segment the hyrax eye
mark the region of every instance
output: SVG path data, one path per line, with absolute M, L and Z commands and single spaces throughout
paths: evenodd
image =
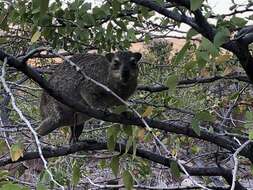
M 137 63 L 135 58 L 134 57 L 130 57 L 129 62 L 130 65 L 135 66 L 136 66 L 136 62 Z
M 130 60 L 129 64 L 130 62 L 130 65 L 135 66 L 138 64 L 136 63 L 135 59 L 131 59 L 133 60 Z

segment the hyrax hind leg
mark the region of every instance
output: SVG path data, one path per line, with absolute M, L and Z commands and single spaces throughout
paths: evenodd
M 60 105 L 62 104 L 57 104 L 57 103 L 53 101 L 49 103 L 42 106 L 41 107 L 41 111 L 42 119 L 43 119 L 40 125 L 36 130 L 37 132 L 40 136 L 44 136 L 48 134 L 54 130 L 64 125 L 66 121 L 71 120 L 71 115 L 73 115 L 71 111 L 68 110 L 70 109 L 63 109 L 64 107 Z
M 82 133 L 84 126 L 86 122 L 87 121 L 91 118 L 90 117 L 84 114 L 80 113 L 75 113 L 74 116 L 74 122 L 71 124 L 70 129 L 70 137 L 69 142 L 70 144 L 74 144 L 74 143 L 78 142 L 78 140 L 80 136 Z
M 84 123 L 82 124 L 76 125 L 72 125 L 70 128 L 70 135 L 69 144 L 73 144 L 77 142 L 78 142 L 78 140 L 80 136 L 81 135 L 85 124 Z
M 39 136 L 44 136 L 48 134 L 54 130 L 60 127 L 61 125 L 61 118 L 53 115 L 54 116 L 50 116 L 44 119 L 40 125 L 37 129 L 38 130 L 36 130 Z

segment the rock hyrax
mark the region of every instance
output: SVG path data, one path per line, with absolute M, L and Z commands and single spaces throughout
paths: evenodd
M 137 64 L 141 57 L 141 53 L 135 53 L 128 51 L 121 51 L 113 53 L 109 53 L 104 56 L 96 54 L 82 54 L 74 55 L 70 60 L 80 67 L 85 74 L 100 83 L 108 87 L 120 97 L 125 100 L 134 93 L 137 85 L 138 69 L 138 64 Z M 50 77 L 49 81 L 52 87 L 60 91 L 70 98 L 73 101 L 77 101 L 86 106 L 94 108 L 104 109 L 116 105 L 120 105 L 121 103 L 118 99 L 102 88 L 88 80 L 80 73 L 75 70 L 66 60 L 63 63 L 59 65 L 54 73 Z M 41 96 L 40 109 L 42 118 L 42 122 L 37 130 L 38 134 L 42 136 L 49 134 L 53 130 L 62 126 L 71 126 L 71 133 L 70 142 L 74 142 L 77 141 L 83 129 L 84 122 L 91 118 L 85 114 L 79 113 L 67 106 L 59 102 L 49 95 L 44 91 Z

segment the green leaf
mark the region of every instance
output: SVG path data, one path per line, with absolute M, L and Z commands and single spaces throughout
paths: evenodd
M 9 172 L 8 174 L 8 170 L 0 170 L 0 179 L 3 180 L 1 179 L 6 178 L 7 179 Z
M 215 120 L 214 119 L 213 117 L 208 111 L 204 110 L 204 111 L 197 112 L 195 116 L 195 118 L 196 118 L 200 121 L 207 121 L 211 122 Z
M 209 53 L 205 50 L 198 50 L 196 54 L 198 63 L 200 62 L 203 67 L 205 64 L 203 66 L 203 63 L 205 63 L 209 61 L 210 60 L 209 55 Z
M 104 159 L 99 162 L 99 166 L 101 169 L 105 169 L 107 165 L 106 162 L 106 160 Z
M 39 180 L 40 183 L 45 184 L 49 184 L 47 183 L 51 180 L 49 175 L 48 172 L 44 170 L 44 171 L 40 173 Z
M 133 189 L 133 185 L 134 183 L 133 178 L 131 174 L 128 170 L 125 170 L 122 175 L 123 179 L 123 183 L 124 183 L 126 189 L 128 190 L 132 190 Z
M 170 22 L 171 24 L 171 20 L 167 18 L 163 18 L 161 21 L 160 25 L 165 26 L 167 26 Z
M 113 151 L 115 147 L 117 140 L 117 136 L 120 130 L 120 126 L 119 124 L 115 124 L 113 125 L 108 129 L 107 130 L 107 146 L 109 151 Z
M 178 165 L 176 161 L 172 160 L 170 164 L 171 174 L 172 172 L 173 177 L 179 178 L 180 176 L 180 171 Z
M 117 0 L 113 0 L 112 3 L 113 15 L 117 15 L 118 11 L 119 13 L 121 9 L 121 5 L 119 1 Z
M 190 8 L 193 12 L 194 11 L 201 7 L 202 4 L 204 0 L 191 0 L 190 3 Z
M 249 140 L 253 140 L 253 130 L 250 130 L 249 133 Z
M 6 31 L 8 30 L 8 16 L 4 15 L 1 15 L 0 13 L 0 28 Z
M 147 8 L 143 6 L 140 6 L 141 15 L 146 19 L 150 18 L 151 14 L 150 15 L 150 10 Z
M 201 62 L 201 66 L 205 66 L 205 63 L 209 61 L 210 61 L 210 56 L 215 57 L 219 55 L 219 49 L 211 42 L 207 39 L 205 38 L 203 38 L 201 43 L 196 53 L 197 59 L 200 64 Z M 204 61 L 206 62 L 203 62 Z
M 230 20 L 232 23 L 238 27 L 242 27 L 246 25 L 248 21 L 242 18 L 233 16 Z
M 99 19 L 101 19 L 105 14 L 104 10 L 100 7 L 94 7 L 93 10 L 93 14 L 94 18 Z
M 113 20 L 123 31 L 127 31 L 127 29 L 126 25 L 123 21 L 119 20 L 118 22 L 115 18 L 115 20 Z
M 189 40 L 194 36 L 198 34 L 198 33 L 195 29 L 191 28 L 187 33 L 186 39 Z
M 0 188 L 0 190 L 24 190 L 24 187 L 21 186 L 17 184 L 8 183 L 4 185 Z
M 41 11 L 40 10 L 40 5 L 41 1 L 39 0 L 32 0 L 32 11 L 35 11 L 37 12 L 35 13 L 39 13 L 37 11 Z M 34 14 L 33 12 L 31 13 Z
M 206 51 L 212 55 L 214 57 L 218 56 L 219 54 L 219 50 L 212 42 L 205 38 L 202 39 L 200 50 L 201 49 L 202 49 Z
M 245 128 L 252 128 L 253 124 L 253 112 L 249 111 L 248 110 L 245 114 L 245 118 L 246 122 L 244 125 Z
M 199 120 L 195 118 L 193 118 L 191 124 L 191 126 L 195 133 L 199 136 L 200 136 L 200 131 Z
M 8 148 L 5 141 L 1 139 L 0 140 L 0 154 L 1 154 L 7 151 L 8 149 Z
M 51 21 L 52 18 L 50 16 L 46 15 L 42 15 L 40 18 L 39 23 L 41 25 L 49 25 L 47 24 L 51 23 L 52 19 Z
M 199 146 L 195 145 L 194 145 L 190 148 L 192 153 L 195 154 L 199 153 L 201 149 Z
M 128 138 L 125 150 L 125 154 L 127 154 L 127 153 L 132 146 L 133 145 L 133 141 L 134 141 L 132 136 Z
M 251 163 L 250 170 L 251 175 L 253 175 L 253 165 Z
M 47 187 L 41 183 L 38 183 L 36 187 L 36 190 L 47 190 Z
M 214 121 L 214 118 L 213 117 L 208 111 L 204 110 L 205 111 L 200 111 L 196 113 L 195 114 L 194 118 L 192 120 L 191 126 L 194 131 L 197 135 L 200 135 L 200 125 L 199 127 L 200 122 L 204 121 L 208 121 L 210 122 Z
M 131 125 L 123 125 L 123 130 L 127 136 L 132 136 L 133 134 L 133 126 Z
M 117 142 L 114 136 L 110 136 L 107 141 L 107 144 L 108 150 L 112 152 L 113 151 L 114 151 L 116 143 Z
M 136 156 L 137 146 L 136 138 L 133 138 L 132 146 L 133 152 L 132 157 L 134 160 Z
M 115 136 L 116 137 L 120 131 L 120 125 L 118 124 L 114 124 L 109 128 L 107 130 L 107 134 L 108 138 L 110 136 Z
M 16 161 L 21 157 L 23 157 L 23 153 L 24 149 L 22 144 L 21 143 L 18 143 L 14 144 L 11 146 L 10 153 L 12 161 Z
M 72 183 L 75 187 L 77 185 L 80 179 L 81 174 L 80 171 L 80 165 L 75 161 L 72 168 L 73 173 L 72 176 Z
M 96 22 L 92 14 L 86 13 L 84 17 L 83 18 L 84 23 L 88 24 L 89 25 L 95 25 L 96 23 Z
M 111 161 L 110 166 L 114 175 L 116 176 L 114 177 L 117 177 L 119 170 L 119 156 L 114 156 L 116 157 L 113 157 Z
M 151 142 L 153 139 L 153 137 L 152 133 L 148 132 L 144 137 L 144 142 Z
M 173 57 L 172 64 L 176 65 L 180 63 L 183 59 L 185 56 L 188 49 L 190 45 L 190 42 L 189 42 L 185 43 L 185 44 L 182 48 L 176 55 L 177 56 Z
M 245 114 L 245 119 L 248 121 L 252 122 L 253 120 L 253 112 L 249 111 L 248 110 Z
M 176 88 L 178 81 L 178 76 L 174 74 L 169 77 L 168 78 L 166 82 L 166 85 L 172 90 L 174 90 Z
M 36 14 L 40 12 L 40 8 L 39 7 L 37 8 L 32 10 L 32 14 Z
M 40 17 L 44 16 L 46 13 L 48 9 L 49 1 L 50 0 L 41 0 L 40 3 Z
M 145 34 L 144 38 L 144 42 L 145 44 L 149 44 L 149 43 L 151 40 L 151 36 L 149 34 Z
M 219 47 L 223 44 L 229 40 L 230 33 L 228 29 L 226 28 L 221 28 L 216 34 L 214 38 L 214 42 L 213 42 L 216 47 Z
M 127 32 L 127 37 L 129 41 L 133 41 L 137 39 L 136 38 L 135 31 L 133 29 L 129 29 Z
M 87 11 L 91 9 L 92 7 L 92 3 L 86 3 L 88 2 L 84 3 L 83 4 L 81 7 L 81 9 Z
M 40 38 L 41 34 L 41 32 L 40 31 L 36 31 L 33 35 L 31 39 L 31 42 L 34 43 Z
M 238 92 L 234 92 L 236 93 L 232 93 L 230 96 L 229 94 L 229 100 L 234 100 L 241 94 Z

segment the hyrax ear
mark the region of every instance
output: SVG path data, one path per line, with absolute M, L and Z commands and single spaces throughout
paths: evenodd
M 140 59 L 141 59 L 142 55 L 141 53 L 133 53 L 134 56 L 137 63 Z
M 108 61 L 111 62 L 112 62 L 113 56 L 114 58 L 114 53 L 107 53 L 105 56 Z

